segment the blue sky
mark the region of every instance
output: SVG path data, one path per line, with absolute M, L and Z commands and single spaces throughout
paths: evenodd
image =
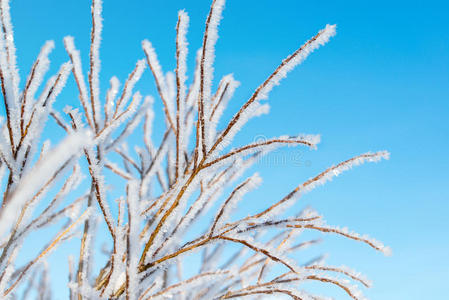
M 449 4 L 445 1 L 368 1 L 228 0 L 221 25 L 217 51 L 215 79 L 231 72 L 242 83 L 230 105 L 228 115 L 232 114 L 283 59 L 328 23 L 337 25 L 337 36 L 327 45 L 314 53 L 271 93 L 271 113 L 250 123 L 237 138 L 236 144 L 252 141 L 258 134 L 269 137 L 283 134 L 318 133 L 322 135 L 322 142 L 317 151 L 290 149 L 274 153 L 274 158 L 257 166 L 265 182 L 259 190 L 252 193 L 242 211 L 251 210 L 262 201 L 272 201 L 287 193 L 299 183 L 327 167 L 360 153 L 385 149 L 391 152 L 391 160 L 356 168 L 304 197 L 301 205 L 311 205 L 324 215 L 328 223 L 348 227 L 362 233 L 367 233 L 393 247 L 393 257 L 385 257 L 360 244 L 345 240 L 328 237 L 319 250 L 330 253 L 329 263 L 350 265 L 364 273 L 374 281 L 374 287 L 364 292 L 370 299 L 443 299 L 449 277 L 449 119 Z M 199 47 L 204 23 L 210 4 L 210 0 L 132 0 L 128 1 L 108 0 L 104 5 L 104 31 L 102 47 L 102 86 L 104 91 L 111 76 L 116 75 L 123 80 L 143 55 L 140 44 L 145 37 L 154 44 L 165 70 L 174 69 L 174 31 L 178 9 L 186 9 L 191 18 L 191 28 L 188 36 L 192 54 Z M 37 1 L 13 0 L 11 4 L 19 66 L 24 76 L 45 40 L 55 39 L 56 49 L 52 55 L 53 71 L 68 58 L 63 50 L 62 37 L 72 34 L 82 53 L 87 58 L 90 27 L 90 2 L 86 0 L 43 0 Z M 66 262 L 64 255 L 69 252 L 76 254 L 78 250 L 65 247 L 56 258 L 64 269 L 51 272 L 63 283 Z M 142 92 L 155 95 L 154 86 L 147 71 L 139 87 Z M 76 103 L 76 94 L 64 93 L 56 106 L 62 108 L 68 103 Z M 65 299 L 65 290 L 58 286 L 55 290 L 56 299 Z M 299 164 L 291 163 L 300 156 Z

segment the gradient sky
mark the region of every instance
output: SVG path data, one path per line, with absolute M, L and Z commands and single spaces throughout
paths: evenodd
M 228 0 L 221 25 L 217 51 L 215 79 L 231 72 L 242 83 L 230 105 L 227 116 L 231 115 L 283 59 L 328 23 L 337 25 L 337 36 L 327 45 L 314 53 L 271 93 L 270 97 L 271 111 L 269 115 L 253 120 L 237 138 L 236 144 L 249 142 L 259 135 L 270 137 L 283 134 L 322 133 L 322 142 L 316 151 L 292 148 L 276 152 L 257 167 L 264 179 L 262 187 L 250 195 L 242 208 L 243 213 L 259 205 L 280 198 L 299 183 L 327 167 L 360 153 L 385 149 L 391 152 L 391 160 L 360 166 L 301 198 L 302 205 L 310 205 L 322 213 L 329 224 L 344 226 L 361 233 L 367 233 L 393 248 L 393 257 L 385 257 L 364 245 L 338 238 L 329 237 L 317 250 L 330 253 L 328 263 L 337 265 L 344 264 L 361 271 L 374 281 L 374 287 L 363 292 L 371 299 L 400 300 L 445 299 L 449 277 L 449 29 L 449 5 L 446 0 L 373 1 Z M 123 81 L 138 59 L 143 57 L 140 43 L 145 37 L 153 42 L 165 71 L 174 69 L 174 31 L 178 9 L 186 9 L 192 19 L 188 37 L 193 54 L 199 47 L 210 0 L 106 0 L 104 6 L 104 31 L 102 49 L 102 84 L 103 94 L 110 76 L 116 75 Z M 68 57 L 63 50 L 62 37 L 72 34 L 82 53 L 87 58 L 90 27 L 90 2 L 86 0 L 13 0 L 11 4 L 19 67 L 24 78 L 45 39 L 55 39 L 56 49 L 52 55 L 52 72 Z M 54 294 L 57 299 L 66 299 L 66 253 L 78 253 L 77 244 L 72 244 L 72 248 L 65 246 L 53 256 L 52 272 L 56 283 Z M 147 71 L 139 87 L 143 94 L 155 94 L 153 82 Z M 56 105 L 60 109 L 68 103 L 76 104 L 76 95 L 64 92 Z M 343 294 L 336 292 L 337 300 Z

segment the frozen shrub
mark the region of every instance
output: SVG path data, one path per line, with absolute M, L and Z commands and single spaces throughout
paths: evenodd
M 336 25 L 327 25 L 280 64 L 234 115 L 229 121 L 222 120 L 223 113 L 239 83 L 230 75 L 222 77 L 216 91 L 212 91 L 214 52 L 219 24 L 225 0 L 214 0 L 208 16 L 201 48 L 198 52 L 192 83 L 187 85 L 187 34 L 189 18 L 186 12 L 180 10 L 176 30 L 176 70 L 165 74 L 150 41 L 142 41 L 144 59 L 138 61 L 121 88 L 118 78 L 112 77 L 105 99 L 101 99 L 99 84 L 100 60 L 99 49 L 102 27 L 102 0 L 93 0 L 91 42 L 87 77 L 73 38 L 65 37 L 64 44 L 69 58 L 55 75 L 44 81 L 50 63 L 48 57 L 54 46 L 52 41 L 45 43 L 24 83 L 20 85 L 8 0 L 1 0 L 0 75 L 5 117 L 1 122 L 0 157 L 0 177 L 4 191 L 0 219 L 0 297 L 4 299 L 21 294 L 25 299 L 31 291 L 44 300 L 51 296 L 46 260 L 51 251 L 70 238 L 80 238 L 79 256 L 69 259 L 69 287 L 71 299 L 160 299 L 173 297 L 177 299 L 221 299 L 249 297 L 259 298 L 281 293 L 295 299 L 320 299 L 300 287 L 302 282 L 315 281 L 338 286 L 354 299 L 364 299 L 356 284 L 371 285 L 363 276 L 347 267 L 328 266 L 323 259 L 301 264 L 288 257 L 291 253 L 317 244 L 318 240 L 297 240 L 304 230 L 338 235 L 364 243 L 388 255 L 389 249 L 374 239 L 337 227 L 327 225 L 319 214 L 309 209 L 285 215 L 285 210 L 302 195 L 356 165 L 387 159 L 389 154 L 385 151 L 361 154 L 329 168 L 299 185 L 282 199 L 274 201 L 263 210 L 232 222 L 230 218 L 233 209 L 245 195 L 260 184 L 261 180 L 257 172 L 245 179 L 239 179 L 259 158 L 284 145 L 315 148 L 320 137 L 313 135 L 281 136 L 230 149 L 234 136 L 250 119 L 268 112 L 269 106 L 265 101 L 274 87 L 315 50 L 326 43 L 335 33 Z M 134 90 L 147 66 L 153 75 L 163 107 L 166 128 L 160 145 L 152 142 L 153 120 L 153 99 Z M 67 220 L 36 257 L 21 266 L 17 258 L 23 244 L 32 233 L 48 226 L 57 227 L 61 219 Z M 106 249 L 107 263 L 99 270 L 93 270 L 94 236 L 98 215 L 110 234 L 110 249 Z M 71 74 L 79 93 L 79 107 L 55 111 L 53 104 Z M 42 133 L 50 117 L 66 132 L 67 137 L 54 148 L 49 141 L 42 142 Z M 105 184 L 105 173 L 120 177 L 126 187 L 119 199 L 111 199 Z M 183 261 L 197 251 L 202 251 L 202 261 L 196 274 L 185 276 L 182 271 Z M 186 234 L 208 211 L 213 215 L 208 226 L 193 239 L 185 240 Z M 129 136 L 142 127 L 141 144 L 132 152 L 128 151 Z M 62 201 L 83 187 L 83 181 L 91 186 L 80 197 L 70 202 Z M 274 275 L 269 269 L 275 265 L 280 266 L 281 274 Z

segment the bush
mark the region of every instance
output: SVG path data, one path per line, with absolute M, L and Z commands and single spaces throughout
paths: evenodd
M 192 83 L 186 84 L 187 32 L 189 18 L 186 12 L 180 10 L 176 30 L 176 72 L 163 72 L 151 43 L 146 40 L 141 44 L 146 58 L 139 61 L 119 92 L 119 80 L 113 76 L 104 101 L 99 96 L 99 49 L 102 27 L 102 0 L 93 0 L 91 42 L 88 74 L 85 78 L 79 53 L 72 37 L 65 37 L 64 44 L 70 60 L 42 86 L 50 62 L 48 56 L 54 45 L 51 41 L 43 46 L 20 92 L 19 72 L 17 68 L 8 0 L 1 3 L 0 74 L 5 113 L 0 144 L 0 176 L 4 190 L 0 222 L 1 243 L 0 270 L 0 291 L 4 298 L 21 295 L 25 298 L 36 288 L 38 297 L 45 300 L 51 296 L 45 260 L 54 249 L 70 238 L 81 240 L 78 261 L 70 260 L 70 299 L 124 298 L 141 299 L 173 297 L 177 299 L 220 299 L 269 296 L 273 294 L 283 294 L 295 299 L 320 299 L 297 287 L 304 281 L 315 281 L 336 285 L 354 299 L 363 299 L 361 293 L 349 280 L 369 287 L 370 283 L 356 272 L 346 267 L 329 266 L 319 259 L 300 265 L 290 259 L 289 254 L 315 244 L 319 240 L 303 240 L 296 244 L 299 234 L 305 230 L 334 234 L 365 243 L 375 249 L 388 254 L 389 249 L 371 238 L 337 227 L 326 225 L 321 216 L 311 209 L 284 213 L 297 198 L 355 165 L 388 157 L 388 152 L 365 153 L 333 166 L 299 185 L 282 199 L 275 201 L 264 210 L 234 221 L 229 220 L 232 210 L 245 194 L 258 186 L 261 180 L 257 173 L 243 180 L 238 179 L 261 157 L 282 146 L 316 147 L 320 137 L 313 135 L 280 136 L 229 149 L 235 135 L 250 119 L 268 112 L 268 104 L 264 103 L 273 87 L 315 50 L 326 43 L 335 33 L 335 25 L 328 25 L 283 61 L 259 87 L 229 121 L 221 120 L 225 109 L 239 83 L 230 74 L 222 78 L 216 91 L 212 92 L 214 52 L 218 28 L 225 0 L 214 0 L 209 13 Z M 153 127 L 153 98 L 133 91 L 147 65 L 154 78 L 160 98 L 163 104 L 166 128 L 161 143 L 157 145 L 151 139 Z M 36 257 L 21 265 L 16 261 L 21 247 L 30 235 L 49 225 L 59 229 Z M 100 271 L 92 269 L 95 248 L 93 242 L 98 215 L 102 217 L 111 241 L 106 263 Z M 66 107 L 63 113 L 56 111 L 52 106 L 72 73 L 79 92 L 80 108 Z M 50 117 L 68 134 L 56 147 L 51 147 L 49 141 L 42 142 L 42 134 Z M 105 184 L 106 176 L 119 176 L 127 188 L 116 202 L 112 202 Z M 182 273 L 182 262 L 197 250 L 203 251 L 198 273 L 186 278 Z M 209 213 L 216 203 L 218 207 L 203 232 L 194 229 L 195 239 L 186 239 L 186 234 L 195 222 Z M 130 135 L 142 127 L 141 141 L 132 152 L 128 151 Z M 80 197 L 66 204 L 83 186 L 86 179 L 90 186 Z M 269 270 L 275 265 L 280 266 L 280 276 Z M 39 288 L 31 283 L 41 273 Z M 118 206 L 118 214 L 112 214 L 111 203 Z M 68 219 L 62 226 L 56 221 Z M 226 245 L 238 246 L 229 250 Z

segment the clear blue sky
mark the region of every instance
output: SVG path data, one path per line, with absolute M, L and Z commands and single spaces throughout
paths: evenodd
M 337 24 L 337 36 L 326 46 L 317 51 L 274 90 L 270 97 L 271 113 L 250 123 L 236 141 L 241 143 L 252 140 L 257 135 L 275 136 L 283 134 L 322 133 L 322 142 L 317 151 L 289 150 L 275 153 L 273 161 L 258 166 L 265 184 L 250 196 L 247 203 L 276 200 L 299 183 L 326 167 L 362 152 L 388 149 L 392 155 L 389 161 L 359 167 L 307 195 L 301 201 L 316 208 L 330 224 L 346 226 L 361 233 L 367 233 L 393 247 L 393 257 L 385 257 L 361 244 L 329 237 L 319 250 L 330 253 L 329 263 L 349 265 L 363 272 L 374 281 L 374 287 L 364 292 L 371 299 L 400 300 L 445 299 L 449 277 L 449 20 L 449 4 L 445 1 L 429 0 L 383 1 L 228 0 L 220 30 L 220 38 L 217 45 L 216 78 L 231 72 L 242 83 L 229 109 L 235 111 L 281 60 L 328 23 Z M 191 54 L 199 47 L 205 18 L 211 1 L 207 0 L 106 0 L 104 6 L 104 31 L 102 49 L 102 86 L 104 90 L 111 75 L 116 75 L 123 80 L 143 54 L 140 41 L 147 37 L 155 46 L 165 70 L 174 69 L 174 31 L 178 9 L 186 9 L 192 19 L 189 36 Z M 72 34 L 85 59 L 87 54 L 90 28 L 90 0 L 13 0 L 11 6 L 20 69 L 27 72 L 45 39 L 54 39 L 57 47 L 52 57 L 54 71 L 67 58 L 62 45 L 62 37 Z M 66 260 L 63 255 L 78 252 L 75 243 L 72 249 L 64 248 L 54 256 L 61 269 L 52 271 L 62 285 L 65 281 Z M 144 93 L 154 93 L 154 86 L 147 71 L 139 88 Z M 64 107 L 66 103 L 77 103 L 75 94 L 64 93 L 57 106 Z M 54 292 L 57 299 L 66 299 L 64 286 L 57 286 Z M 290 163 L 299 155 L 301 164 Z

